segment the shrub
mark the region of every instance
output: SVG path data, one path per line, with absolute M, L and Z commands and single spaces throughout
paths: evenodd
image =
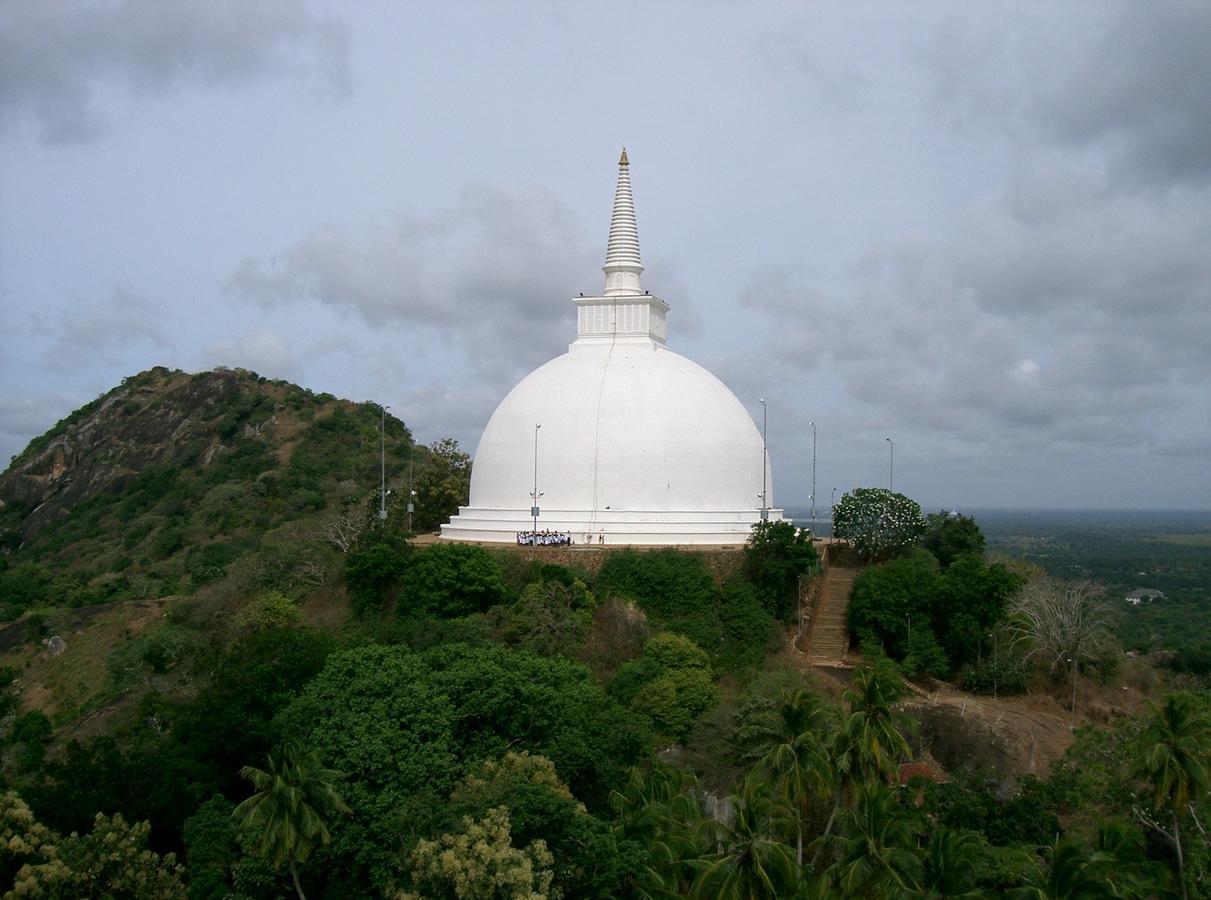
M 382 611 L 389 597 L 399 584 L 407 568 L 411 547 L 404 541 L 381 529 L 375 529 L 363 534 L 345 556 L 345 582 L 354 609 L 359 615 Z
M 506 599 L 507 593 L 500 569 L 493 556 L 481 547 L 464 544 L 435 544 L 414 554 L 406 572 L 404 594 L 404 604 L 409 612 L 431 614 L 440 617 L 456 617 L 484 611 Z
M 904 495 L 880 488 L 859 488 L 845 494 L 835 508 L 833 519 L 834 535 L 850 541 L 860 556 L 866 559 L 884 558 L 900 552 L 918 541 L 925 530 L 925 523 L 919 504 Z
M 782 621 L 790 621 L 797 613 L 799 578 L 818 566 L 818 557 L 807 530 L 797 528 L 791 521 L 756 523 L 744 549 L 744 574 L 755 587 L 762 604 L 771 614 Z
M 965 691 L 975 694 L 991 695 L 995 692 L 999 695 L 1012 695 L 1025 693 L 1027 689 L 1028 675 L 1027 667 L 1019 660 L 1009 660 L 997 658 L 995 665 L 993 659 L 986 659 L 974 665 L 964 673 L 962 684 Z

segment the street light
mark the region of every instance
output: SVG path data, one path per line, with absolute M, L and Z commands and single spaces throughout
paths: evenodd
M 762 430 L 763 446 L 762 469 L 762 489 L 761 496 L 762 500 L 761 521 L 768 521 L 767 482 L 767 462 L 768 456 L 767 433 L 767 405 L 764 398 L 760 398 L 759 402 L 761 403 L 763 412 L 763 426 Z
M 998 664 L 997 641 L 997 634 L 994 632 L 989 634 L 989 637 L 993 639 L 994 647 L 994 660 L 993 667 L 994 689 L 994 701 L 998 697 Z
M 835 538 L 835 496 L 837 491 L 837 487 L 832 488 L 830 503 L 830 540 Z
M 890 455 L 889 464 L 889 490 L 894 491 L 894 443 L 890 437 L 886 437 L 885 439 L 889 444 Z
M 414 500 L 417 492 L 413 488 L 414 457 L 415 445 L 413 442 L 410 450 L 409 459 L 409 484 L 408 499 L 406 509 L 408 517 L 408 530 L 410 534 L 413 529 Z
M 380 404 L 381 417 L 380 424 L 380 507 L 378 513 L 378 517 L 380 521 L 385 521 L 387 517 L 387 513 L 385 505 L 386 490 L 385 487 L 385 414 L 389 406 Z
M 816 512 L 816 456 L 817 436 L 816 427 L 813 420 L 808 424 L 812 427 L 813 443 L 812 466 L 811 514 L 812 531 L 815 532 Z
M 533 528 L 531 538 L 531 545 L 537 546 L 537 520 L 540 512 L 538 502 L 543 493 L 538 491 L 538 433 L 541 425 L 536 423 L 534 433 L 534 486 L 531 495 L 533 502 L 531 510 L 531 514 L 533 518 Z

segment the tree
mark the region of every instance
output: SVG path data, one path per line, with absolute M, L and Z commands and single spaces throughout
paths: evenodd
M 622 666 L 610 687 L 612 694 L 629 703 L 632 708 L 650 718 L 658 737 L 669 742 L 682 742 L 696 717 L 718 701 L 707 654 L 690 639 L 670 632 L 663 632 L 652 637 L 648 642 L 640 659 Z
M 754 586 L 762 603 L 771 614 L 784 622 L 794 618 L 797 608 L 799 578 L 818 566 L 818 557 L 807 530 L 797 528 L 791 521 L 764 521 L 754 525 L 744 549 L 744 574 Z
M 1066 662 L 1091 658 L 1103 648 L 1108 638 L 1110 619 L 1103 588 L 1089 581 L 1063 582 L 1044 576 L 1034 576 L 1022 586 L 1009 604 L 1010 630 L 1031 644 L 1027 657 L 1037 656 L 1049 663 L 1049 671 L 1053 673 Z
M 617 819 L 615 830 L 620 838 L 636 843 L 643 848 L 645 856 L 637 887 L 640 896 L 646 898 L 667 898 L 683 896 L 693 875 L 693 864 L 705 850 L 698 829 L 704 817 L 697 798 L 700 792 L 698 781 L 690 771 L 657 762 L 646 768 L 634 767 L 625 786 L 611 793 L 609 804 Z
M 364 614 L 382 612 L 408 569 L 412 548 L 401 536 L 385 528 L 379 527 L 366 530 L 344 557 L 346 586 L 355 611 Z
M 442 618 L 450 618 L 481 612 L 504 601 L 507 593 L 499 564 L 484 548 L 467 544 L 439 543 L 414 553 L 406 573 L 403 606 L 408 612 L 429 614 Z
M 335 782 L 344 777 L 342 773 L 323 767 L 317 752 L 304 752 L 299 744 L 288 743 L 279 758 L 269 757 L 267 772 L 248 765 L 241 770 L 241 776 L 251 782 L 257 791 L 236 807 L 231 815 L 253 839 L 252 852 L 270 862 L 276 870 L 286 862 L 300 900 L 305 900 L 297 870 L 298 864 L 305 862 L 315 848 L 328 844 L 331 839 L 327 821 L 335 814 L 353 812 L 336 791 Z
M 922 860 L 915 851 L 915 839 L 922 823 L 898 807 L 896 795 L 885 787 L 872 783 L 861 789 L 856 803 L 843 813 L 839 836 L 830 842 L 835 845 L 838 858 L 827 871 L 827 878 L 848 897 L 899 898 L 917 889 L 923 872 Z
M 780 838 L 795 830 L 797 817 L 793 808 L 758 782 L 750 781 L 743 785 L 740 794 L 732 794 L 733 822 L 729 825 L 712 819 L 704 820 L 703 826 L 719 850 L 699 863 L 699 873 L 692 886 L 690 896 L 696 900 L 768 900 L 793 896 L 799 887 L 802 876 L 792 851 Z
M 687 636 L 709 653 L 716 666 L 737 669 L 755 665 L 763 659 L 774 623 L 744 578 L 731 578 L 722 593 L 700 554 L 667 548 L 643 552 L 628 549 L 609 554 L 598 575 L 597 588 L 633 600 L 653 621 Z
M 588 812 L 558 776 L 554 764 L 541 755 L 509 751 L 501 760 L 488 760 L 464 778 L 451 794 L 447 814 L 481 821 L 495 808 L 506 809 L 515 846 L 522 847 L 542 841 L 553 856 L 552 894 L 586 897 L 613 897 L 622 894 L 636 867 L 633 844 L 620 848 L 614 833 L 604 821 Z
M 544 580 L 526 585 L 515 605 L 497 607 L 498 616 L 494 624 L 505 641 L 547 656 L 559 654 L 572 656 L 580 646 L 592 624 L 595 599 L 583 582 L 575 581 L 569 586 L 557 580 Z
M 925 530 L 925 522 L 919 504 L 904 495 L 880 488 L 859 488 L 845 494 L 834 510 L 833 529 L 837 537 L 849 540 L 861 557 L 868 560 L 888 557 L 897 553 L 917 542 Z
M 9 792 L 0 797 L 0 869 L 13 887 L 4 897 L 74 898 L 79 897 L 113 898 L 130 897 L 151 900 L 175 900 L 186 893 L 181 878 L 182 870 L 173 854 L 161 856 L 147 849 L 150 826 L 145 822 L 128 825 L 119 813 L 112 817 L 96 814 L 91 832 L 83 835 L 74 832 L 65 838 L 37 822 L 31 811 L 15 793 Z
M 803 864 L 803 832 L 811 797 L 826 798 L 832 791 L 832 772 L 826 743 L 821 730 L 832 722 L 831 711 L 813 694 L 802 688 L 785 694 L 775 710 L 756 718 L 739 731 L 737 737 L 748 749 L 748 755 L 757 757 L 760 770 L 772 779 L 799 811 L 796 858 L 799 865 Z
M 1172 831 L 1155 826 L 1173 845 L 1176 855 L 1179 881 L 1183 898 L 1188 897 L 1180 826 L 1181 820 L 1211 787 L 1211 717 L 1190 693 L 1175 693 L 1167 697 L 1164 705 L 1152 705 L 1152 717 L 1144 733 L 1145 754 L 1138 771 L 1150 783 L 1152 810 L 1157 813 L 1168 812 Z
M 551 759 L 563 782 L 592 810 L 603 805 L 609 791 L 625 781 L 627 771 L 646 751 L 649 737 L 641 718 L 609 699 L 584 666 L 562 657 L 546 657 L 500 646 L 445 645 L 416 653 L 402 646 L 368 645 L 331 654 L 325 667 L 278 719 L 285 734 L 296 735 L 334 767 L 351 774 L 342 791 L 356 815 L 340 819 L 324 857 L 328 890 L 348 897 L 371 894 L 369 880 L 376 884 L 399 881 L 401 822 L 411 829 L 419 819 L 440 826 L 432 817 L 469 768 L 481 760 L 501 758 L 507 751 L 524 749 Z M 418 837 L 441 832 L 418 830 Z
M 986 544 L 985 538 L 973 517 L 942 512 L 927 515 L 925 522 L 925 531 L 921 541 L 922 546 L 933 554 L 943 569 L 948 568 L 958 558 L 965 555 L 983 556 Z
M 464 505 L 468 502 L 471 470 L 471 457 L 459 449 L 458 442 L 450 438 L 443 438 L 432 445 L 415 478 L 414 527 L 417 532 L 434 530 L 447 521 Z
M 895 659 L 902 659 L 908 652 L 909 631 L 930 627 L 932 617 L 930 608 L 938 581 L 938 565 L 931 555 L 920 550 L 914 550 L 893 560 L 864 569 L 855 580 L 846 614 L 849 629 L 861 642 L 870 641 L 882 646 L 884 652 Z
M 843 800 L 866 784 L 892 784 L 898 781 L 899 759 L 911 757 L 911 749 L 901 731 L 910 725 L 907 717 L 893 709 L 893 704 L 907 692 L 905 685 L 889 666 L 882 664 L 855 672 L 852 686 L 842 696 L 850 711 L 834 735 L 829 747 L 830 761 L 834 779 L 835 802 L 812 860 L 813 868 L 830 842 L 829 837 Z
M 1050 849 L 1048 864 L 1044 867 L 1032 861 L 1028 868 L 1023 884 L 1012 892 L 1012 896 L 1018 900 L 1092 900 L 1104 897 L 1123 896 L 1116 892 L 1110 892 L 1099 871 L 1104 860 L 1089 852 L 1081 843 L 1070 837 L 1057 838 Z
M 954 829 L 943 826 L 935 826 L 931 831 L 928 845 L 924 848 L 920 878 L 920 890 L 910 896 L 924 898 L 978 898 L 986 895 L 976 887 L 981 864 L 986 853 L 986 844 L 980 836 L 973 832 Z
M 400 893 L 397 900 L 421 900 L 421 896 L 436 900 L 546 900 L 553 880 L 552 866 L 554 859 L 543 840 L 535 840 L 522 850 L 513 845 L 508 811 L 502 807 L 490 810 L 480 821 L 464 816 L 459 830 L 442 835 L 437 841 L 421 840 L 411 855 L 414 881 L 424 894 Z
M 845 692 L 844 697 L 850 708 L 850 713 L 843 726 L 843 741 L 850 755 L 849 767 L 857 773 L 861 782 L 895 783 L 898 776 L 898 762 L 911 757 L 911 750 L 901 730 L 907 728 L 909 721 L 904 715 L 895 711 L 894 704 L 908 692 L 905 685 L 887 665 L 859 669 L 854 676 L 852 688 Z

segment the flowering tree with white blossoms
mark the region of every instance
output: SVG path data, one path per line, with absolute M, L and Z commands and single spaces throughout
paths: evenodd
M 924 533 L 926 526 L 920 505 L 904 495 L 880 488 L 858 488 L 844 494 L 834 510 L 833 532 L 836 537 L 847 539 L 863 559 L 884 558 L 917 542 Z

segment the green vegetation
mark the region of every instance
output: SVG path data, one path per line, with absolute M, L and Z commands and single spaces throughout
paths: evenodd
M 759 522 L 745 547 L 744 574 L 753 585 L 762 604 L 769 613 L 781 621 L 790 621 L 798 614 L 800 579 L 818 567 L 818 556 L 807 531 L 798 528 L 789 521 L 771 522 Z
M 833 514 L 833 531 L 836 537 L 848 540 L 862 558 L 869 560 L 885 558 L 901 551 L 920 539 L 926 528 L 919 504 L 903 495 L 882 488 L 858 488 L 844 494 L 835 507 Z
M 1170 513 L 1101 514 L 1087 513 L 1019 513 L 983 516 L 980 523 L 988 535 L 989 551 L 1034 563 L 1056 578 L 1093 580 L 1106 588 L 1111 630 L 1124 650 L 1160 654 L 1161 663 L 1177 671 L 1205 677 L 1211 676 L 1211 525 L 1205 515 Z M 1131 606 L 1124 601 L 1127 593 L 1141 587 L 1164 591 L 1164 599 Z
M 929 673 L 959 678 L 973 692 L 1068 688 L 1067 655 L 1080 661 L 1083 709 L 1099 706 L 1097 680 L 1124 666 L 1093 591 L 1049 582 L 1018 562 L 988 562 L 983 530 L 968 517 L 929 515 L 889 491 L 847 494 L 869 563 L 855 583 L 849 623 L 870 651 L 869 663 L 835 677 L 803 674 L 779 633 L 820 562 L 805 535 L 786 522 L 758 526 L 742 555 L 619 550 L 582 569 L 549 564 L 543 552 L 412 542 L 401 502 L 377 521 L 378 410 L 238 373 L 190 376 L 158 370 L 138 377 L 23 455 L 23 466 L 88 422 L 123 437 L 124 478 L 44 519 L 17 497 L 0 511 L 0 602 L 14 621 L 0 631 L 0 894 L 50 897 L 329 898 L 755 898 L 1005 896 L 1211 897 L 1211 853 L 1203 813 L 1211 783 L 1211 694 L 1157 690 L 1154 705 L 1078 730 L 1075 743 L 1044 780 L 961 765 L 941 784 L 905 766 L 933 740 L 901 677 Z M 413 524 L 428 529 L 464 488 L 468 463 L 453 444 L 417 449 L 401 423 L 387 422 L 388 478 L 399 497 L 414 453 L 417 486 L 433 501 Z M 202 424 L 167 455 L 135 454 L 147 414 L 178 422 L 187 395 Z M 1052 627 L 1040 612 L 1091 598 L 1093 614 Z M 67 642 L 58 657 L 44 643 L 54 634 Z

